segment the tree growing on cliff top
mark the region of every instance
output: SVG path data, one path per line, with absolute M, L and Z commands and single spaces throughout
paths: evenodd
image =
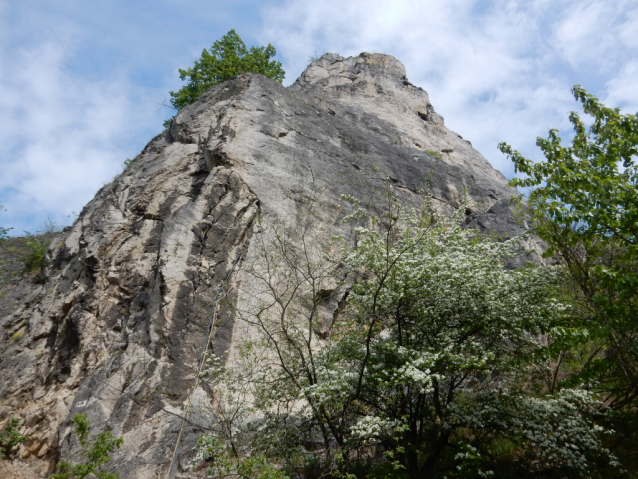
M 279 82 L 283 81 L 285 74 L 280 61 L 271 60 L 276 54 L 276 49 L 270 44 L 264 47 L 251 47 L 247 49 L 244 43 L 233 28 L 213 45 L 209 50 L 204 49 L 199 60 L 196 60 L 193 67 L 185 70 L 179 69 L 180 79 L 188 81 L 186 85 L 176 92 L 169 92 L 171 97 L 170 103 L 175 109 L 179 110 L 197 100 L 202 93 L 212 86 L 245 72 L 259 73 Z

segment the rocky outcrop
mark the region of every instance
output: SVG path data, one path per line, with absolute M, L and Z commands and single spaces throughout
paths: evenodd
M 298 220 L 309 184 L 317 193 L 316 235 L 353 234 L 340 220 L 347 211 L 338 198 L 342 193 L 364 198 L 372 188 L 385 182 L 402 194 L 416 199 L 420 190 L 428 187 L 440 208 L 458 208 L 465 192 L 477 206 L 468 213 L 468 222 L 508 229 L 512 224 L 506 203 L 511 194 L 504 179 L 465 139 L 447 129 L 423 90 L 408 82 L 403 65 L 391 56 L 370 54 L 349 58 L 328 54 L 311 63 L 294 85 L 287 88 L 261 75 L 245 74 L 211 88 L 197 102 L 179 112 L 168 129 L 153 139 L 120 177 L 102 188 L 83 210 L 72 228 L 53 240 L 44 272 L 48 282 L 32 292 L 16 310 L 0 319 L 0 424 L 12 417 L 23 417 L 30 439 L 20 450 L 21 459 L 76 460 L 79 446 L 71 433 L 70 420 L 77 412 L 85 413 L 96 429 L 107 427 L 126 441 L 111 463 L 123 478 L 164 478 L 180 425 L 182 407 L 191 387 L 205 334 L 212 298 L 237 259 L 236 272 L 230 279 L 213 346 L 220 354 L 242 341 L 232 313 L 244 300 L 237 286 L 245 259 L 252 254 L 251 240 L 260 216 L 269 216 L 293 224 Z M 185 426 L 180 459 L 182 463 L 209 419 L 202 414 Z M 204 401 L 209 393 L 204 386 L 195 392 Z

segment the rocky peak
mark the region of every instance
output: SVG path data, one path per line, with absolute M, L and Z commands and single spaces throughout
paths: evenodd
M 310 240 L 321 241 L 337 234 L 352 239 L 353 229 L 341 221 L 349 208 L 338 200 L 343 193 L 366 199 L 370 189 L 388 180 L 397 193 L 419 202 L 419 191 L 427 186 L 438 205 L 449 210 L 460 206 L 464 193 L 477 204 L 466 220 L 479 229 L 494 229 L 516 234 L 507 199 L 512 195 L 504 179 L 471 144 L 447 129 L 433 108 L 425 91 L 407 82 L 403 65 L 389 55 L 363 54 L 348 59 L 330 53 L 313 62 L 289 89 L 261 75 L 244 74 L 210 88 L 198 101 L 180 111 L 169 128 L 154 138 L 117 179 L 102 188 L 83 210 L 73 226 L 53 241 L 42 273 L 48 282 L 31 294 L 7 295 L 26 299 L 0 318 L 0 426 L 13 417 L 21 417 L 30 440 L 18 451 L 23 460 L 77 460 L 80 449 L 72 439 L 71 417 L 82 412 L 98 427 L 109 427 L 115 436 L 123 436 L 125 446 L 114 455 L 113 469 L 125 478 L 162 478 L 166 473 L 204 338 L 211 300 L 238 258 L 212 346 L 213 353 L 235 352 L 250 332 L 234 315 L 252 299 L 239 288 L 247 259 L 257 255 L 252 237 L 259 232 L 258 218 L 270 217 L 292 225 L 302 220 L 309 185 L 318 190 Z M 210 416 L 190 417 L 182 435 L 179 463 L 185 465 L 198 436 L 207 426 Z M 195 391 L 199 404 L 211 403 L 212 391 L 204 385 Z M 332 311 L 328 310 L 321 334 L 329 334 Z
M 321 89 L 338 85 L 350 85 L 354 83 L 366 82 L 380 86 L 402 83 L 408 84 L 404 65 L 393 56 L 382 54 L 363 52 L 359 56 L 345 58 L 337 54 L 327 53 L 318 59 L 312 61 L 296 81 L 294 85 L 304 88 L 320 84 Z
M 407 112 L 433 124 L 443 124 L 443 118 L 435 112 L 426 91 L 413 85 L 408 81 L 404 65 L 393 56 L 374 53 L 362 53 L 358 56 L 345 58 L 335 54 L 328 53 L 310 63 L 292 87 L 316 95 L 325 95 L 349 104 L 362 106 L 369 110 L 372 105 L 380 112 L 385 112 L 388 117 L 395 115 L 400 111 Z
M 400 133 L 399 137 L 402 144 L 416 149 L 435 151 L 442 154 L 444 162 L 461 167 L 481 177 L 486 177 L 493 181 L 504 182 L 505 178 L 501 173 L 493 169 L 487 160 L 478 152 L 472 148 L 471 143 L 445 126 L 443 117 L 436 112 L 426 91 L 408 81 L 404 65 L 393 56 L 374 53 L 362 53 L 358 56 L 345 58 L 335 54 L 328 53 L 311 62 L 291 88 L 318 97 L 333 99 L 343 104 L 359 108 L 367 112 L 373 113 L 395 127 Z

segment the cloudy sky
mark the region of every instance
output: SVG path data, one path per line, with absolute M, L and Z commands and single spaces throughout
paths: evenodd
M 347 56 L 366 51 L 392 54 L 405 64 L 410 81 L 428 91 L 435 109 L 446 118 L 446 124 L 466 138 L 509 178 L 513 168 L 495 147 L 504 140 L 531 158 L 539 158 L 534 139 L 554 126 L 569 136 L 568 112 L 578 108 L 568 90 L 578 83 L 610 106 L 619 106 L 626 114 L 638 112 L 638 0 L 491 0 L 241 0 L 227 1 L 153 0 L 55 0 L 0 0 L 0 201 L 7 210 L 0 214 L 0 226 L 13 226 L 13 233 L 38 230 L 47 218 L 66 225 L 99 188 L 121 171 L 123 160 L 135 157 L 148 141 L 162 130 L 162 121 L 173 113 L 161 104 L 168 100 L 168 92 L 182 86 L 176 69 L 189 67 L 203 50 L 233 27 L 248 46 L 274 44 L 287 73 L 285 84 L 293 83 L 313 56 L 331 52 Z

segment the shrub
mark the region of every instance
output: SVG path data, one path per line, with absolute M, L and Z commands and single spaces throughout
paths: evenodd
M 0 432 L 0 460 L 8 458 L 12 453 L 13 448 L 28 439 L 28 436 L 20 434 L 17 429 L 19 425 L 20 421 L 18 418 L 13 418 Z
M 91 474 L 100 479 L 117 479 L 120 475 L 104 471 L 104 465 L 112 458 L 108 455 L 115 449 L 119 449 L 123 442 L 123 438 L 116 438 L 106 429 L 101 432 L 92 443 L 88 439 L 88 433 L 90 424 L 87 418 L 86 414 L 76 414 L 73 418 L 76 433 L 84 450 L 81 454 L 81 457 L 85 458 L 86 462 L 82 464 L 74 464 L 64 461 L 60 461 L 56 467 L 61 471 L 51 477 L 54 479 L 83 479 Z
M 443 160 L 441 152 L 439 152 L 435 150 L 427 150 L 427 149 L 423 151 L 436 159 L 436 160 L 440 161 L 444 161 Z
M 50 242 L 50 240 L 38 238 L 34 236 L 28 236 L 26 243 L 27 252 L 22 258 L 25 264 L 24 269 L 25 272 L 29 272 L 36 271 L 40 269 L 45 256 L 46 250 Z

